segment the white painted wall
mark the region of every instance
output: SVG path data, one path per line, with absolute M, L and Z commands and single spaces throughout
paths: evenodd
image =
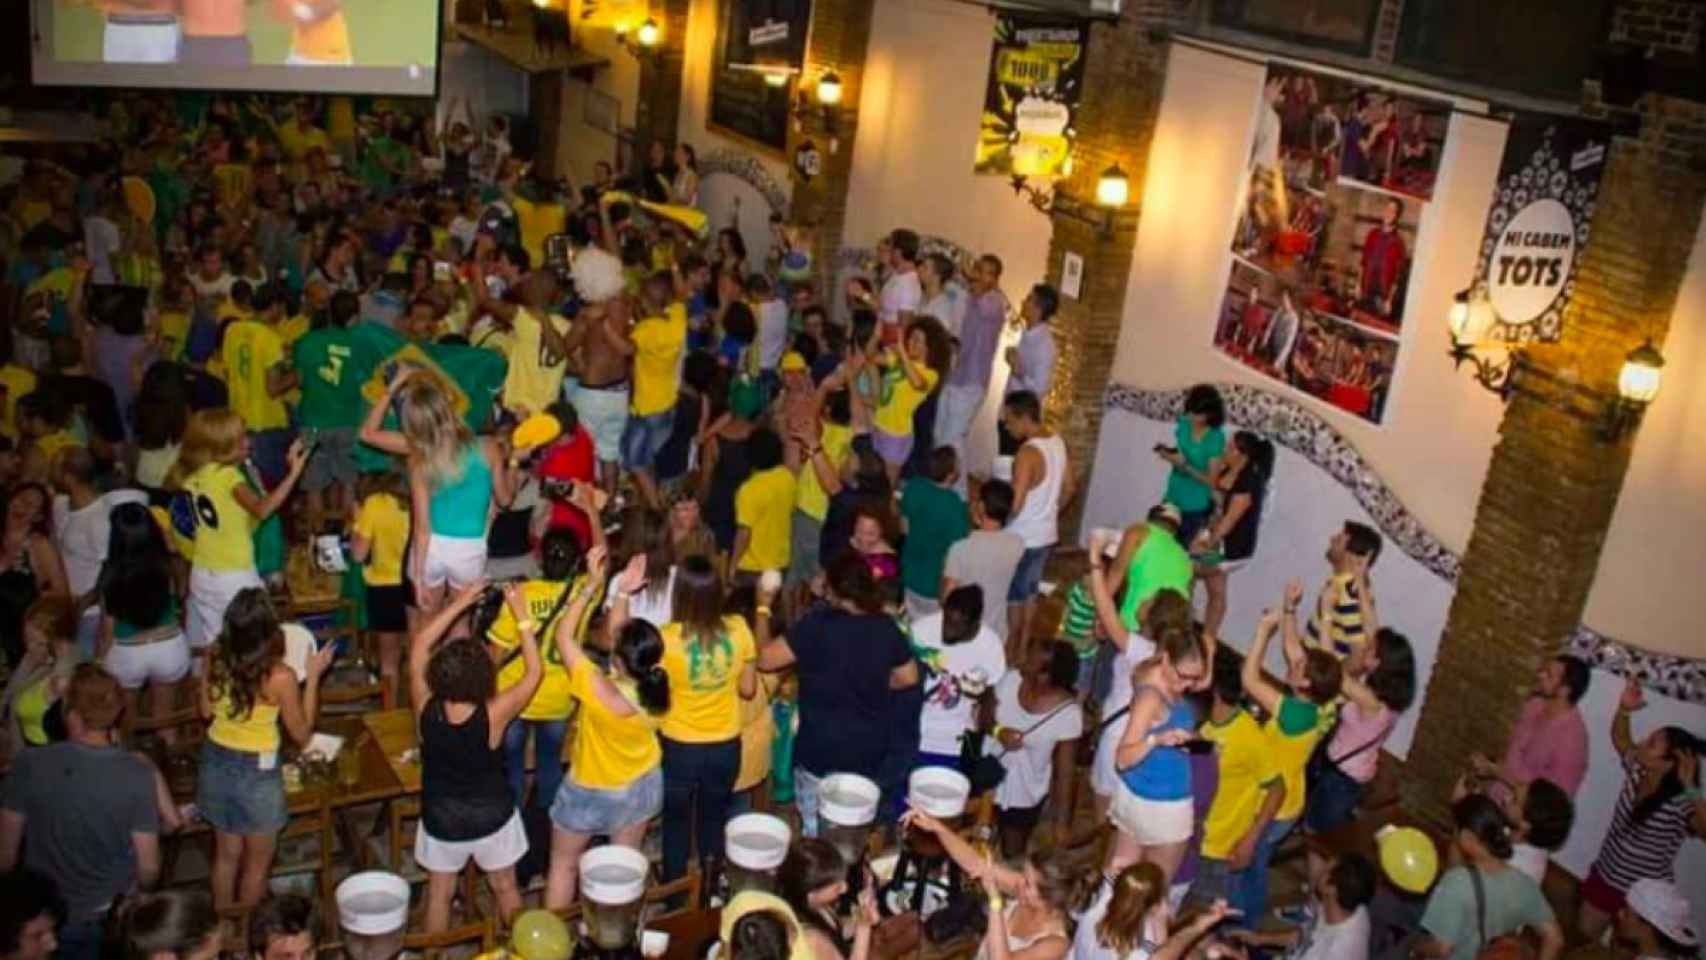
M 478 131 L 485 117 L 493 113 L 505 113 L 526 116 L 529 105 L 527 75 L 495 55 L 476 45 L 460 41 L 445 43 L 442 54 L 438 108 L 442 116 L 454 106 L 454 116 L 461 119 L 464 104 L 471 110 Z M 452 36 L 453 29 L 447 21 L 446 36 Z

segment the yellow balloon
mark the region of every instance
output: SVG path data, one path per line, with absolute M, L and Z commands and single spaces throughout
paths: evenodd
M 568 928 L 564 921 L 555 914 L 543 909 L 533 909 L 520 914 L 515 920 L 511 941 L 511 949 L 523 960 L 568 960 L 573 945 Z
M 1439 871 L 1438 853 L 1434 843 L 1423 831 L 1413 827 L 1396 827 L 1382 832 L 1377 840 L 1380 863 L 1387 877 L 1402 890 L 1416 894 L 1425 893 L 1432 885 Z

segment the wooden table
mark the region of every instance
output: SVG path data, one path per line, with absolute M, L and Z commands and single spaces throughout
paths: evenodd
M 663 960 L 695 960 L 702 955 L 702 947 L 709 941 L 718 939 L 720 935 L 721 909 L 703 909 L 678 911 L 658 918 L 648 923 L 646 928 L 668 934 L 670 938 Z

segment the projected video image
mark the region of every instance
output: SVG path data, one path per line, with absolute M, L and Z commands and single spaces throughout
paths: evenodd
M 178 86 L 216 85 L 258 89 L 361 90 L 431 93 L 436 68 L 440 0 L 39 0 L 38 13 L 50 18 L 36 56 L 62 71 L 74 65 L 101 64 L 115 72 L 84 75 L 75 82 Z M 48 76 L 47 82 L 65 82 L 57 76 Z M 324 71 L 320 76 L 296 71 Z

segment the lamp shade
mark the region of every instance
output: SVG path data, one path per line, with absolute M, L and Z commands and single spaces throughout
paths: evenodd
M 1482 292 L 1471 289 L 1458 292 L 1448 314 L 1448 326 L 1454 344 L 1468 346 L 1483 342 L 1497 317 L 1490 302 Z
M 819 103 L 824 106 L 835 106 L 841 102 L 843 95 L 843 87 L 840 77 L 833 71 L 826 71 L 818 81 L 816 92 Z
M 661 28 L 655 19 L 648 17 L 639 27 L 636 33 L 636 38 L 641 46 L 649 48 L 657 46 L 661 38 Z
M 1125 206 L 1129 199 L 1129 181 L 1127 176 L 1119 166 L 1115 164 L 1102 173 L 1098 181 L 1096 195 L 1098 204 L 1105 207 L 1115 208 Z
M 767 85 L 774 88 L 779 88 L 786 85 L 789 77 L 788 72 L 781 70 L 770 70 L 763 73 L 764 80 Z
M 1619 377 L 1619 394 L 1626 401 L 1647 405 L 1656 397 L 1661 383 L 1664 358 L 1650 340 L 1646 341 L 1627 356 Z

